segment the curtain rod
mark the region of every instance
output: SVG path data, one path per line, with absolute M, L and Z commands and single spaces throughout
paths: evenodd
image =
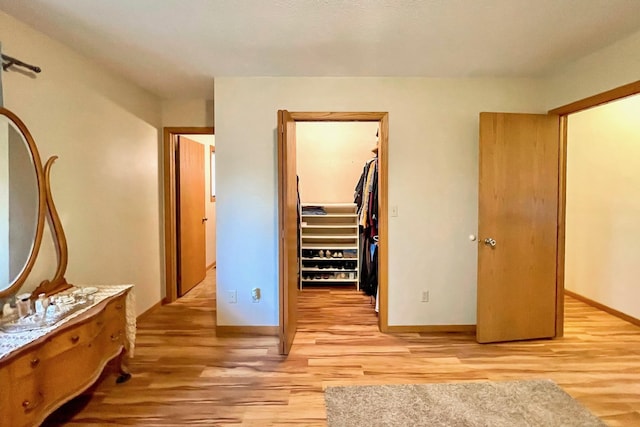
M 36 66 L 25 63 L 17 59 L 1 53 L 2 61 L 3 59 L 2 67 L 5 72 L 9 67 L 14 65 L 26 68 L 36 73 L 41 73 L 41 68 Z

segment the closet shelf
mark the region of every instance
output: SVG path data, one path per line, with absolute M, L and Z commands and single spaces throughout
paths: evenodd
M 359 231 L 357 207 L 354 203 L 302 203 L 303 208 L 307 206 L 319 207 L 325 215 L 302 214 L 303 219 L 300 225 L 300 284 L 300 289 L 303 289 L 303 284 L 339 284 L 350 285 L 355 284 L 359 290 Z M 343 257 L 333 256 L 321 256 L 325 253 L 344 255 Z M 342 277 L 336 277 L 352 275 L 352 278 Z M 328 277 L 324 280 L 322 276 Z M 325 266 L 330 268 L 320 268 Z
M 321 215 L 313 214 L 308 214 L 302 213 L 301 216 L 304 217 L 326 218 L 356 218 L 358 215 L 355 213 L 338 213 Z
M 320 239 L 341 240 L 352 240 L 357 239 L 357 236 L 343 235 L 332 235 L 316 234 L 312 235 L 308 234 L 302 234 L 302 239 Z
M 344 208 L 353 209 L 355 205 L 353 204 L 355 203 L 318 203 L 305 202 L 301 203 L 302 208 L 303 207 L 309 207 L 314 206 L 312 207 L 335 208 Z
M 327 244 L 329 243 L 303 243 L 300 249 L 308 249 L 313 250 L 317 249 L 320 250 L 325 249 L 323 250 L 329 249 L 333 250 L 358 249 L 358 247 L 352 244 L 338 243 Z
M 358 224 L 344 224 L 328 225 L 308 224 L 302 224 L 302 228 L 305 229 L 347 229 L 358 228 Z

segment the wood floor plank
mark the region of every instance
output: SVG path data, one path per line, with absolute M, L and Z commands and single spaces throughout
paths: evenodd
M 299 329 L 289 357 L 279 356 L 276 337 L 216 337 L 214 332 L 216 299 L 214 273 L 210 272 L 205 281 L 175 303 L 155 309 L 138 326 L 136 357 L 129 363 L 134 376 L 129 382 L 116 386 L 113 373 L 107 372 L 92 389 L 58 410 L 44 424 L 50 426 L 92 426 L 115 425 L 164 426 L 322 426 L 327 425 L 323 389 L 335 385 L 394 384 L 550 378 L 612 427 L 640 425 L 640 328 L 571 298 L 566 299 L 565 337 L 561 339 L 482 345 L 476 343 L 474 335 L 466 333 L 413 333 L 383 334 L 379 332 L 371 299 L 351 288 L 307 288 L 299 296 Z

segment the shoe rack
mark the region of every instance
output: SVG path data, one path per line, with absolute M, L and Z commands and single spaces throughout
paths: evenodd
M 322 204 L 302 203 L 303 208 L 301 218 L 301 246 L 300 268 L 301 274 L 300 289 L 309 284 L 336 284 L 355 285 L 359 291 L 359 238 L 356 205 L 351 203 L 339 204 Z M 321 207 L 326 214 L 306 214 L 304 208 L 310 206 Z

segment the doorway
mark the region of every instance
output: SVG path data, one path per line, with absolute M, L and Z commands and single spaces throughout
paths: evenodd
M 557 266 L 557 294 L 556 315 L 557 323 L 556 337 L 562 337 L 564 333 L 564 307 L 565 285 L 565 251 L 566 229 L 566 183 L 567 175 L 566 166 L 568 134 L 568 116 L 572 114 L 634 95 L 640 94 L 640 80 L 633 82 L 553 109 L 548 114 L 555 114 L 560 116 L 560 141 L 559 202 L 558 229 L 557 237 L 558 241 Z
M 378 122 L 301 122 L 296 124 L 296 166 L 301 212 L 299 227 L 300 243 L 299 253 L 300 257 L 299 280 L 300 297 L 298 314 L 301 326 L 315 328 L 323 318 L 322 328 L 332 325 L 347 325 L 353 323 L 352 313 L 359 313 L 358 323 L 373 324 L 377 322 L 376 296 L 377 284 L 376 273 L 377 209 L 369 209 L 369 204 L 378 206 L 377 180 Z
M 375 122 L 379 128 L 378 161 L 378 270 L 378 293 L 379 309 L 378 324 L 381 331 L 387 331 L 387 300 L 388 232 L 387 204 L 388 188 L 388 113 L 369 113 L 365 112 L 343 113 L 325 113 L 289 112 L 281 109 L 278 113 L 278 156 L 279 202 L 279 285 L 280 303 L 279 307 L 280 319 L 280 352 L 287 355 L 292 344 L 297 326 L 297 300 L 299 291 L 298 268 L 299 270 L 298 235 L 297 171 L 296 160 L 296 122 Z
M 164 127 L 163 154 L 164 159 L 165 269 L 165 285 L 166 295 L 163 302 L 168 303 L 175 301 L 204 278 L 207 270 L 215 266 L 215 152 L 214 129 L 209 127 Z M 181 280 L 184 275 L 191 276 L 185 278 L 184 285 Z
M 568 115 L 567 150 L 566 253 L 565 258 L 565 292 L 570 296 L 636 324 L 640 324 L 640 311 L 635 303 L 640 297 L 637 285 L 637 278 L 640 273 L 637 257 L 640 252 L 640 227 L 637 218 L 640 211 L 640 204 L 637 198 L 637 190 L 640 186 L 639 162 L 640 156 L 640 123 L 640 95 L 635 95 L 583 111 Z
M 563 337 L 564 331 L 565 257 L 566 215 L 567 143 L 568 115 L 619 99 L 640 93 L 640 80 L 551 110 L 546 114 L 480 113 L 480 166 L 478 279 L 477 338 L 479 342 L 494 342 L 514 340 Z M 545 276 L 538 281 L 544 284 L 544 297 L 542 301 L 535 286 L 525 280 L 505 281 L 507 276 L 499 266 L 510 253 L 521 254 L 509 259 L 510 270 L 517 266 L 520 271 L 530 273 L 538 270 L 540 259 L 545 263 Z M 522 256 L 523 251 L 510 251 L 510 241 L 502 236 L 493 234 L 508 229 L 510 236 L 525 230 L 524 240 L 535 243 L 544 240 L 534 252 L 535 256 Z M 546 160 L 530 166 L 527 173 L 522 167 L 507 175 L 505 165 L 519 159 L 531 163 L 533 157 L 524 153 L 535 147 L 535 156 L 546 156 Z M 532 218 L 541 214 L 553 228 L 524 230 L 520 217 Z M 522 187 L 510 192 L 513 197 L 505 198 L 503 193 L 495 191 L 500 182 Z M 537 180 L 531 185 L 534 175 L 545 174 L 547 183 Z M 542 321 L 549 326 L 542 334 L 535 329 Z M 515 324 L 519 333 L 512 337 Z M 537 307 L 537 311 L 531 315 L 532 306 Z M 515 300 L 520 306 L 513 310 Z M 508 304 L 510 309 L 502 308 Z M 534 299 L 536 304 L 529 303 Z

